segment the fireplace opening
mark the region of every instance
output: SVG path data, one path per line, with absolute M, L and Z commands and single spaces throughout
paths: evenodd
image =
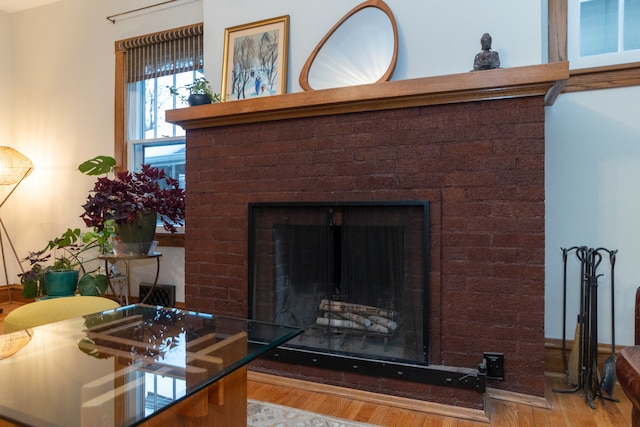
M 429 201 L 406 201 L 401 202 L 281 203 L 250 203 L 249 211 L 249 317 L 256 320 L 301 327 L 306 331 L 272 353 L 271 358 L 281 361 L 380 377 L 398 378 L 418 382 L 484 391 L 485 376 L 471 369 L 429 365 Z
M 302 327 L 306 330 L 302 337 L 287 345 L 291 347 L 334 354 L 341 354 L 379 360 L 389 360 L 427 364 L 428 316 L 426 298 L 428 287 L 426 261 L 428 257 L 428 202 L 406 202 L 401 204 L 386 203 L 366 204 L 359 203 L 325 204 L 252 204 L 250 208 L 251 230 L 250 317 L 258 320 Z

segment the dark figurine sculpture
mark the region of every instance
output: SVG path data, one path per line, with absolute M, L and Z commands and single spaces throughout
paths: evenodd
M 492 39 L 489 33 L 484 33 L 481 40 L 482 51 L 475 56 L 473 71 L 482 70 L 487 70 L 491 69 L 500 68 L 500 62 L 499 55 L 496 51 L 491 51 L 491 47 Z

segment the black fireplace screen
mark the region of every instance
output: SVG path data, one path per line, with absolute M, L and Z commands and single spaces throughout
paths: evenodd
M 347 355 L 379 360 L 394 360 L 420 364 L 426 364 L 428 320 L 428 202 L 351 203 L 331 204 L 307 203 L 263 203 L 250 205 L 250 273 L 249 277 L 250 317 L 257 320 L 303 327 L 306 332 L 286 346 L 290 348 Z

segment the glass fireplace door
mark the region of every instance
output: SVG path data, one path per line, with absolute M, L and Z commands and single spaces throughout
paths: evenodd
M 345 354 L 368 358 L 396 360 L 425 363 L 425 260 L 424 205 L 376 205 L 260 204 L 251 213 L 251 260 L 252 272 L 250 276 L 251 316 L 258 320 L 303 327 L 306 333 L 286 345 L 306 350 Z

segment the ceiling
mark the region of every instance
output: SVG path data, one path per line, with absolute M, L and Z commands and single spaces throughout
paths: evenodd
M 55 2 L 60 0 L 0 0 L 0 11 L 5 11 L 3 12 L 10 13 L 17 12 L 23 10 L 32 8 L 46 4 Z

